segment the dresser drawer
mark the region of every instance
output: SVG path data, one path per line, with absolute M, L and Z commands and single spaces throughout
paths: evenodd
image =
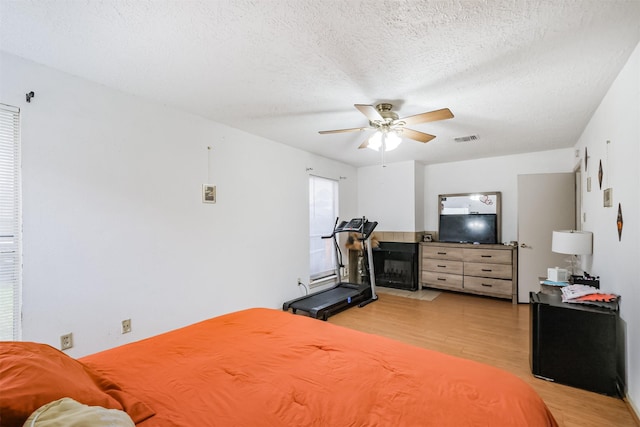
M 512 279 L 512 266 L 507 264 L 495 264 L 473 263 L 464 263 L 464 272 L 465 276 L 474 276 L 495 278 L 504 279 Z
M 422 263 L 422 269 L 428 271 L 434 272 L 455 274 L 462 275 L 463 273 L 463 261 L 442 260 L 432 259 L 427 259 L 423 258 Z
M 422 246 L 422 258 L 442 259 L 455 260 L 462 261 L 463 257 L 463 248 L 456 248 L 433 246 Z
M 465 276 L 464 281 L 464 290 L 472 291 L 484 294 L 490 294 L 511 297 L 513 286 L 511 280 L 503 280 L 499 279 Z
M 421 283 L 431 286 L 446 289 L 459 290 L 463 290 L 463 276 L 451 274 L 426 271 L 422 271 L 421 276 Z
M 481 263 L 504 264 L 512 264 L 512 257 L 511 250 L 489 249 L 463 249 L 463 258 L 465 262 L 477 262 Z

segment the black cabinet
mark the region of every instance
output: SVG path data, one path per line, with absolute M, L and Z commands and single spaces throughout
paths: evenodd
M 624 340 L 617 303 L 610 304 L 608 308 L 603 308 L 579 304 L 562 303 L 560 295 L 537 293 L 530 293 L 531 309 L 531 345 L 530 358 L 532 373 L 537 377 L 607 395 L 623 396 L 624 362 Z

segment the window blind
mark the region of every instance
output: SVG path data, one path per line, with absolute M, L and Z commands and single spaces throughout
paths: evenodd
M 332 239 L 321 239 L 322 236 L 330 235 L 333 229 L 338 212 L 338 182 L 333 180 L 310 175 L 309 182 L 310 236 L 310 280 L 318 280 L 335 274 L 335 251 Z
M 0 104 L 0 340 L 19 340 L 20 334 L 21 259 L 21 237 L 20 158 L 19 109 L 17 108 Z

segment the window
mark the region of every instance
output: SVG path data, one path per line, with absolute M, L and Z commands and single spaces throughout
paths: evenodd
M 333 244 L 333 239 L 322 239 L 321 236 L 329 235 L 332 233 L 338 213 L 338 182 L 334 180 L 312 176 L 311 175 L 309 180 L 310 244 L 310 278 L 312 282 L 335 275 L 335 250 Z
M 19 109 L 0 104 L 0 340 L 16 340 L 20 338 L 20 296 L 21 266 L 20 185 L 19 136 Z

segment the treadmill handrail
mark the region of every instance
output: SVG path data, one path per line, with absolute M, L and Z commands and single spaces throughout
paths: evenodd
M 334 227 L 331 234 L 327 235 L 321 236 L 321 239 L 325 239 L 332 238 L 335 236 L 336 232 L 336 230 L 343 226 L 347 224 L 347 222 L 346 221 L 342 221 L 338 226 L 339 217 L 336 217 L 336 220 L 334 224 Z

